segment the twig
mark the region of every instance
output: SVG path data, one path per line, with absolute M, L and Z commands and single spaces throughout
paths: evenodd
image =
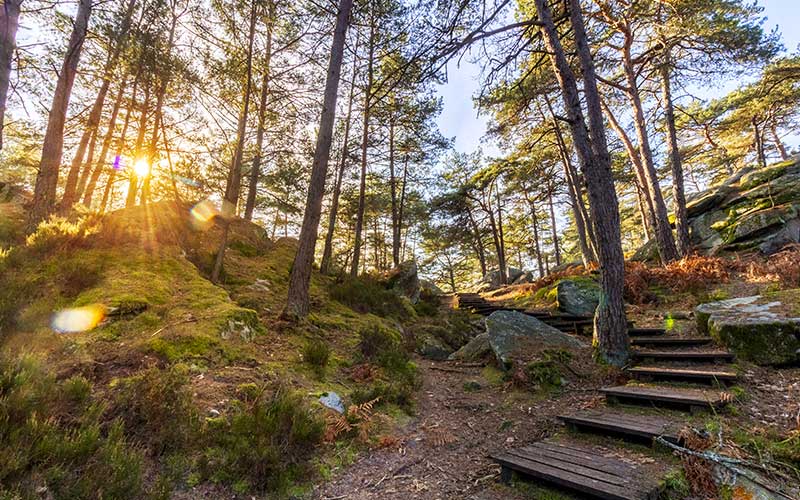
M 470 374 L 470 372 L 465 371 L 452 368 L 441 367 L 431 366 L 430 369 L 435 370 L 446 372 L 455 373 L 466 374 Z

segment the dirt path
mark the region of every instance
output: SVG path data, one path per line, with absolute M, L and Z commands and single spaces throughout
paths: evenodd
M 538 440 L 557 430 L 554 416 L 569 409 L 597 405 L 601 399 L 594 390 L 568 386 L 555 396 L 538 398 L 528 392 L 505 388 L 497 383 L 491 384 L 484 375 L 481 367 L 461 366 L 452 363 L 418 360 L 424 381 L 418 399 L 416 416 L 398 434 L 400 446 L 364 452 L 352 465 L 315 491 L 315 499 L 440 499 L 463 498 L 488 500 L 526 498 L 514 490 L 498 484 L 499 469 L 488 457 L 489 453 L 511 443 L 518 445 Z M 467 382 L 477 382 L 481 387 L 470 390 L 464 387 Z

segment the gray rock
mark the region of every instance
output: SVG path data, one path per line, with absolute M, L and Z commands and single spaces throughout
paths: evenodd
M 480 282 L 480 284 L 487 285 L 492 288 L 502 286 L 499 268 L 487 272 Z M 507 267 L 507 282 L 511 283 L 524 272 L 520 270 L 512 267 Z
M 428 280 L 421 279 L 419 281 L 420 285 L 420 289 L 428 292 L 435 295 L 444 295 L 445 292 L 433 282 Z
M 446 360 L 453 353 L 452 349 L 448 347 L 442 342 L 434 336 L 430 334 L 424 334 L 417 337 L 417 352 L 422 356 L 428 359 L 437 360 Z
M 537 279 L 536 275 L 531 271 L 525 271 L 522 273 L 513 280 L 512 284 L 516 284 L 531 283 L 535 282 Z
M 388 272 L 387 281 L 390 287 L 393 288 L 411 300 L 412 303 L 417 303 L 420 296 L 420 282 L 416 262 L 412 260 L 403 262 L 396 268 Z
M 489 334 L 485 332 L 474 337 L 465 345 L 455 352 L 449 355 L 448 359 L 452 360 L 467 361 L 480 361 L 488 357 L 492 352 L 492 348 L 489 342 Z
M 556 287 L 558 308 L 565 313 L 589 316 L 593 315 L 599 303 L 600 295 L 600 290 L 599 286 L 596 282 L 588 280 L 561 280 Z
M 323 394 L 319 399 L 319 400 L 322 405 L 339 413 L 344 413 L 345 408 L 340 396 L 335 392 L 331 391 Z
M 716 340 L 730 349 L 739 357 L 761 365 L 779 365 L 799 361 L 800 338 L 800 314 L 796 309 L 800 301 L 800 290 L 788 290 L 765 295 L 738 298 L 702 304 L 695 309 L 698 328 L 701 332 L 710 334 Z
M 586 347 L 583 342 L 544 323 L 533 317 L 513 311 L 496 311 L 485 319 L 489 343 L 500 365 L 506 369 L 516 360 L 529 358 L 538 351 L 548 348 L 557 348 L 578 349 Z

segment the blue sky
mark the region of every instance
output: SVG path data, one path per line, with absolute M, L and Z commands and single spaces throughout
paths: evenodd
M 488 155 L 498 155 L 499 151 L 493 142 L 481 142 L 485 133 L 487 120 L 485 116 L 478 116 L 472 97 L 478 92 L 480 67 L 468 61 L 469 56 L 462 58 L 460 66 L 452 61 L 448 67 L 448 82 L 440 87 L 439 91 L 444 100 L 444 109 L 438 120 L 439 128 L 446 137 L 456 137 L 455 147 L 458 151 L 471 152 L 480 146 Z M 800 0 L 759 0 L 759 4 L 764 7 L 765 27 L 770 30 L 777 25 L 783 37 L 783 42 L 788 52 L 795 52 L 800 44 L 800 12 Z M 719 93 L 725 93 L 722 88 Z

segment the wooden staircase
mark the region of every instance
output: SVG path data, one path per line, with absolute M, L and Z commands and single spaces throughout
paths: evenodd
M 664 416 L 655 412 L 654 406 L 693 413 L 722 409 L 733 397 L 721 387 L 737 381 L 737 371 L 729 365 L 735 358 L 730 352 L 714 347 L 711 337 L 682 337 L 667 335 L 662 328 L 631 328 L 629 332 L 632 346 L 631 359 L 639 363 L 627 369 L 627 373 L 639 382 L 601 389 L 607 403 L 603 407 L 559 415 L 559 420 L 579 433 L 591 433 L 638 443 L 654 443 L 657 437 L 672 443 L 680 443 L 680 432 L 685 419 Z M 513 471 L 525 477 L 592 498 L 607 500 L 649 500 L 658 498 L 660 478 L 647 474 L 644 469 L 617 458 L 611 458 L 589 446 L 578 451 L 574 443 L 550 440 L 525 447 L 493 454 L 492 458 L 501 465 L 503 479 L 508 480 Z M 629 405 L 640 406 L 635 412 Z

